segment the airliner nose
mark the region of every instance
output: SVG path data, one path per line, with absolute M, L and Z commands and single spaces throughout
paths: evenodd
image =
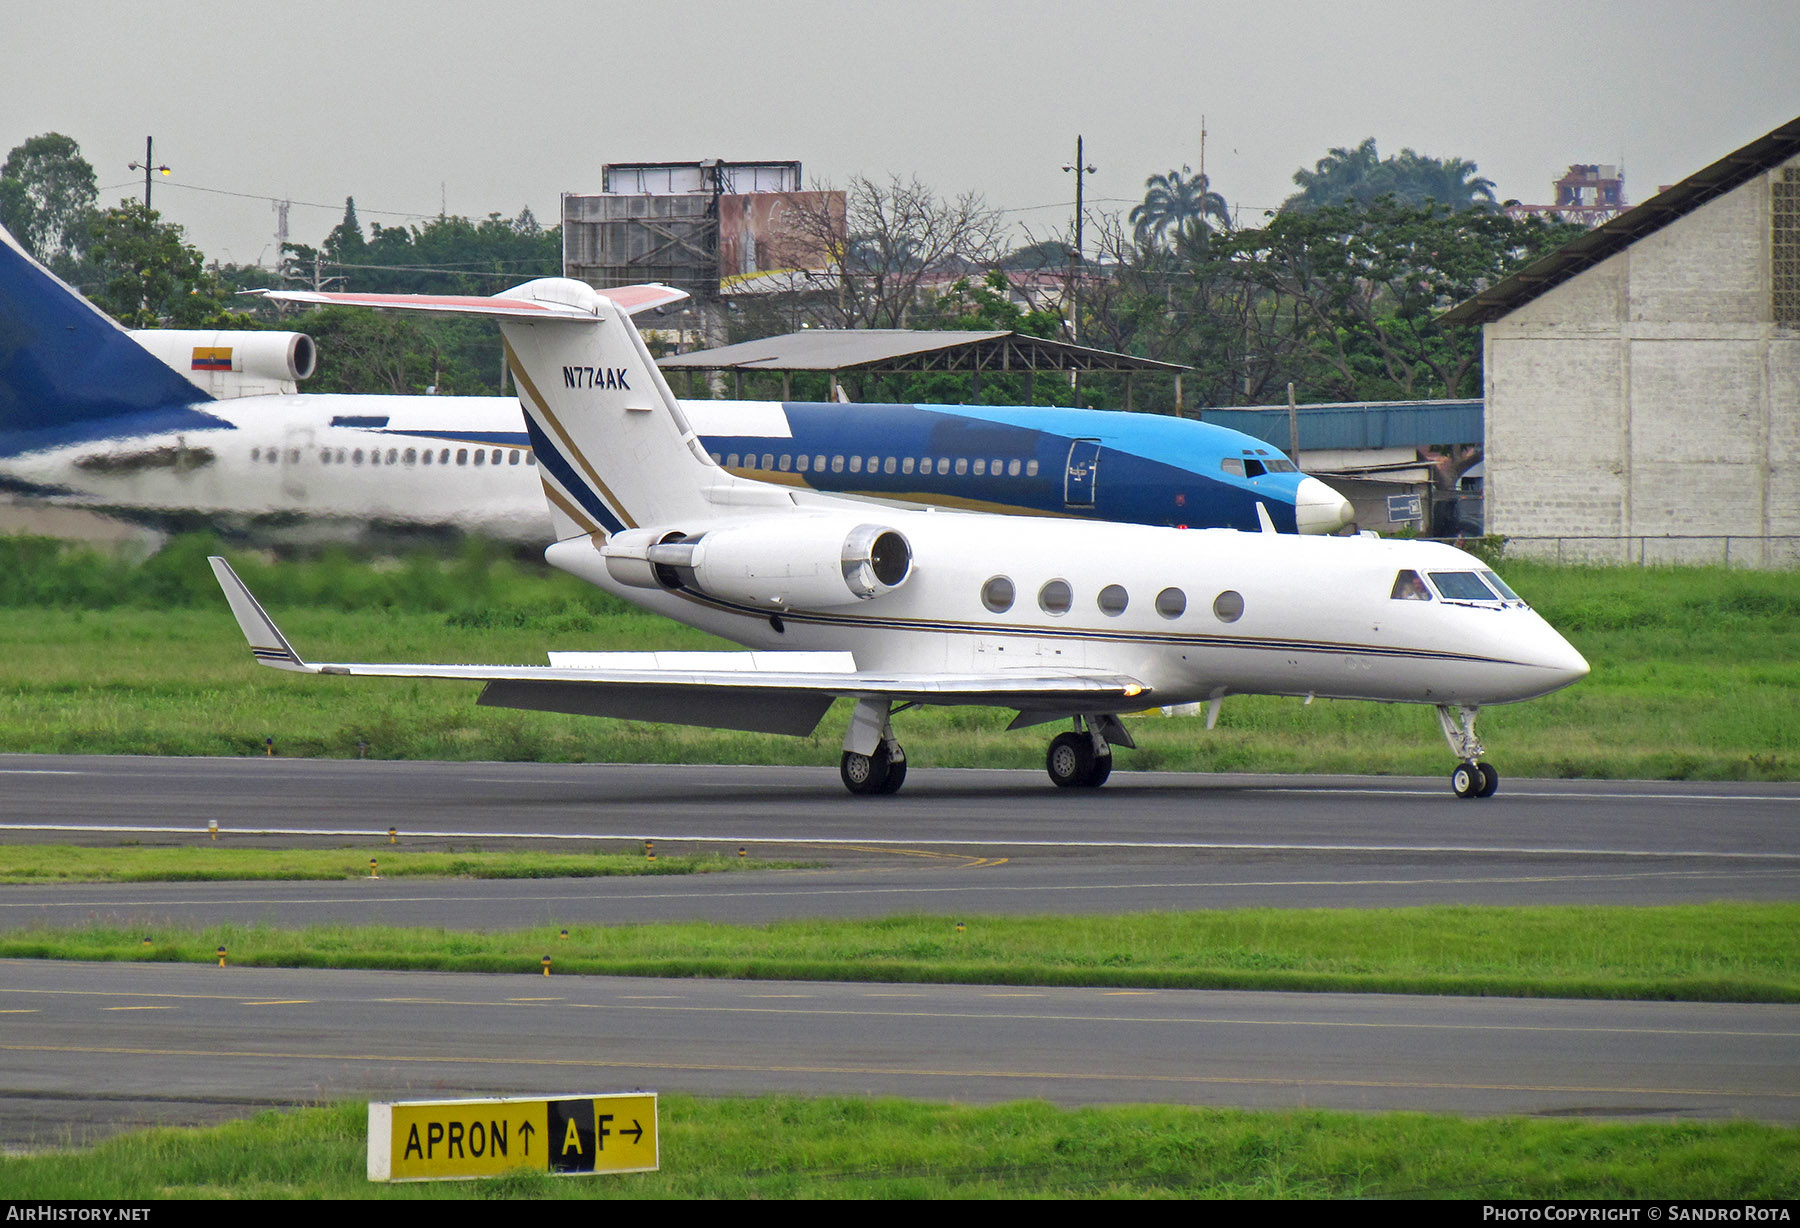
M 1345 497 L 1325 483 L 1312 477 L 1303 477 L 1297 486 L 1295 498 L 1295 513 L 1298 532 L 1302 534 L 1329 534 L 1351 522 L 1354 514 L 1351 504 Z

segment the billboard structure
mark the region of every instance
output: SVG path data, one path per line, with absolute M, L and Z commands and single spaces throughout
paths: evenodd
M 601 289 L 653 281 L 679 286 L 703 302 L 729 295 L 778 292 L 815 286 L 830 269 L 842 242 L 819 236 L 818 225 L 795 225 L 796 219 L 844 218 L 843 192 L 802 192 L 800 162 L 706 162 L 609 164 L 602 169 L 602 193 L 563 195 L 562 222 L 564 274 Z

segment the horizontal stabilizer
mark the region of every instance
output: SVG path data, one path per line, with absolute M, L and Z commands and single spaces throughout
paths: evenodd
M 583 283 L 544 279 L 492 297 L 481 296 L 363 293 L 296 290 L 260 290 L 244 292 L 275 301 L 413 311 L 436 314 L 473 315 L 519 319 L 596 320 L 593 311 L 581 305 L 582 300 L 597 294 L 630 316 L 689 298 L 687 291 L 656 283 L 593 291 Z

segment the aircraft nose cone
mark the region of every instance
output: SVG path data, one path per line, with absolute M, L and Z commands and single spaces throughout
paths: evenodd
M 1304 477 L 1296 488 L 1295 513 L 1298 532 L 1302 534 L 1326 534 L 1334 532 L 1352 521 L 1354 514 L 1351 504 L 1345 497 L 1325 483 L 1312 477 Z

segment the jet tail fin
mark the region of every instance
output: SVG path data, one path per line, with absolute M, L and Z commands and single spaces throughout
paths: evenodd
M 175 409 L 213 400 L 133 340 L 126 331 L 30 255 L 9 232 L 0 227 L 0 363 L 0 432 L 54 432 L 109 418 Z

